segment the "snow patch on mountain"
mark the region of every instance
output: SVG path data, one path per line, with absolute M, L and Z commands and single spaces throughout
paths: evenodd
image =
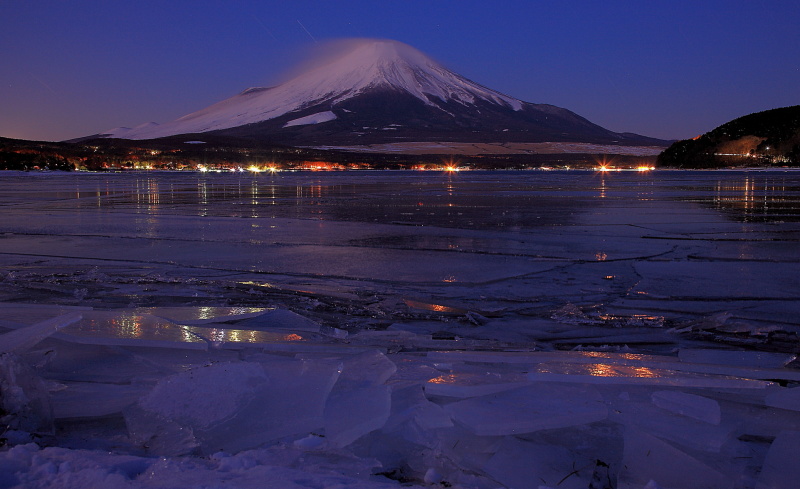
M 108 136 L 130 139 L 148 139 L 180 134 L 199 133 L 242 126 L 272 119 L 319 104 L 333 106 L 369 90 L 387 88 L 411 94 L 428 105 L 444 109 L 440 104 L 453 101 L 465 105 L 475 105 L 479 100 L 507 107 L 517 111 L 523 108 L 524 102 L 482 86 L 445 68 L 415 48 L 400 42 L 387 40 L 362 39 L 348 42 L 342 54 L 319 64 L 315 67 L 284 83 L 271 88 L 253 87 L 218 103 L 165 124 L 129 129 L 117 128 L 105 132 Z
M 333 120 L 337 118 L 336 114 L 330 111 L 323 112 L 312 114 L 307 116 L 292 120 L 286 123 L 283 127 L 297 126 L 302 125 L 317 124 L 327 122 Z

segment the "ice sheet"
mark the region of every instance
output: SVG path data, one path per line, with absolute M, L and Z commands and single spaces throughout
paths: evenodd
M 499 393 L 476 397 L 446 405 L 445 409 L 453 418 L 455 422 L 466 427 L 475 434 L 483 436 L 521 434 L 541 430 L 558 428 L 589 423 L 605 419 L 607 415 L 607 409 L 598 392 L 591 387 L 579 387 L 548 383 L 538 383 L 533 385 Z

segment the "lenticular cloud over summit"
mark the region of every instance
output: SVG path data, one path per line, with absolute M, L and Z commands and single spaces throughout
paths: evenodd
M 483 86 L 450 70 L 415 48 L 397 41 L 373 39 L 357 39 L 332 43 L 323 50 L 325 54 L 306 66 L 297 74 L 277 86 L 249 88 L 232 97 L 170 122 L 109 130 L 102 136 L 129 139 L 149 139 L 177 135 L 202 133 L 298 145 L 438 140 L 465 141 L 573 141 L 615 143 L 630 137 L 604 129 L 569 111 L 552 105 L 527 103 Z

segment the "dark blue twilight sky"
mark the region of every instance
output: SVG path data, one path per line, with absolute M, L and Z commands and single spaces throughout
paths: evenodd
M 629 131 L 661 138 L 691 138 L 735 117 L 776 107 L 800 104 L 800 4 L 797 0 L 749 1 L 540 1 L 536 0 L 274 1 L 1 0 L 0 5 L 0 136 L 30 139 L 59 140 L 92 134 L 113 127 L 171 120 L 252 87 L 269 85 L 303 56 L 313 42 L 356 36 L 399 40 L 422 50 L 453 70 L 481 84 L 526 101 L 563 106 L 613 131 Z

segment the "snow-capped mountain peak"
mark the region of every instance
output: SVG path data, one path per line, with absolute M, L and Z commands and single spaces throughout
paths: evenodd
M 566 109 L 550 105 L 524 102 L 478 84 L 446 68 L 415 48 L 397 41 L 370 39 L 358 39 L 338 42 L 327 46 L 327 54 L 287 81 L 271 87 L 251 87 L 232 97 L 170 122 L 109 130 L 101 136 L 129 139 L 147 139 L 203 133 L 219 138 L 235 138 L 238 145 L 243 140 L 298 146 L 338 146 L 392 143 L 404 141 L 509 142 L 575 142 L 605 144 L 660 144 L 657 140 L 631 134 L 609 131 Z
M 370 89 L 387 88 L 413 95 L 427 105 L 437 107 L 441 103 L 451 101 L 469 105 L 481 100 L 518 110 L 522 108 L 523 102 L 477 84 L 447 69 L 418 50 L 404 43 L 389 40 L 359 39 L 340 43 L 338 54 L 319 63 L 313 68 L 275 87 L 252 87 L 230 98 L 168 123 L 127 129 L 117 128 L 104 132 L 105 136 L 132 139 L 148 139 L 180 134 L 205 132 L 231 128 L 265 121 L 324 102 L 332 107 Z

